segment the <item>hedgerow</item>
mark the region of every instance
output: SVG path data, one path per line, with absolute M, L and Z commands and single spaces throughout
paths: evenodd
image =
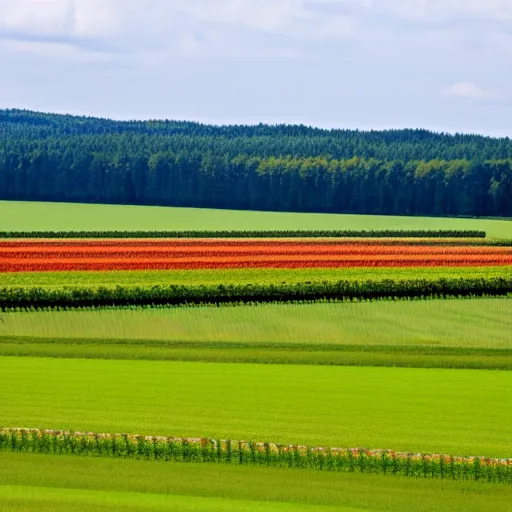
M 204 231 L 199 231 L 6 231 L 0 232 L 0 238 L 60 238 L 64 239 L 83 238 L 197 238 L 335 238 L 486 238 L 486 232 L 474 230 L 314 230 L 258 231 L 254 230 L 242 231 Z
M 505 296 L 512 292 L 512 277 L 493 277 L 489 278 L 452 278 L 395 280 L 391 279 L 356 281 L 343 280 L 337 281 L 267 284 L 169 285 L 138 286 L 62 287 L 0 287 L 0 309 L 19 308 L 85 307 L 98 306 L 209 304 L 256 302 L 310 301 L 335 299 L 344 300 L 368 300 L 384 298 L 396 299 L 411 298 L 482 296 Z

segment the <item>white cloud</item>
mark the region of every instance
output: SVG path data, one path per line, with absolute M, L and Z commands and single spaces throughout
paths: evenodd
M 0 19 L 0 32 L 9 36 L 32 38 L 105 38 L 112 35 L 116 30 L 116 7 L 121 7 L 117 1 L 108 0 L 0 0 L 0 8 L 2 15 Z
M 237 28 L 256 30 L 271 33 L 306 39 L 311 38 L 336 38 L 341 36 L 352 35 L 354 31 L 352 20 L 340 14 L 332 14 L 322 9 L 322 5 L 317 5 L 314 1 L 302 0 L 219 0 L 215 2 L 208 0 L 180 0 L 173 2 L 172 8 L 179 12 L 204 23 L 211 24 L 231 25 Z
M 511 104 L 507 102 L 511 73 L 506 64 L 512 56 L 512 0 L 40 0 L 0 0 L 0 98 L 5 106 L 23 106 L 45 110 L 66 110 L 124 117 L 174 117 L 237 121 L 297 121 L 314 124 L 368 127 L 389 126 L 431 126 L 462 131 L 508 130 Z
M 401 24 L 417 21 L 436 23 L 471 15 L 479 23 L 491 20 L 512 21 L 512 0 L 146 0 L 142 2 L 138 0 L 0 0 L 0 37 L 31 41 L 67 43 L 87 49 L 87 43 L 96 43 L 100 49 L 117 48 L 136 52 L 155 51 L 173 51 L 197 55 L 211 52 L 215 40 L 225 40 L 228 44 L 216 46 L 228 53 L 244 38 L 244 31 L 262 32 L 288 38 L 292 41 L 332 41 L 349 38 L 370 44 L 388 36 L 400 40 L 396 25 L 387 23 L 391 17 Z
M 72 22 L 72 18 L 71 3 L 66 0 L 3 0 L 1 3 L 2 15 L 0 22 L 0 26 L 5 30 L 16 32 L 26 32 L 30 34 L 61 34 L 67 32 Z
M 109 62 L 112 60 L 112 56 L 105 52 L 95 51 L 84 51 L 76 46 L 65 43 L 57 42 L 49 42 L 42 44 L 37 41 L 0 40 L 0 52 L 12 55 L 20 55 L 24 54 L 34 56 L 39 59 L 51 59 L 55 61 L 85 63 L 96 63 Z
M 456 82 L 443 91 L 443 95 L 450 97 L 458 98 L 475 101 L 496 100 L 500 98 L 495 92 L 486 90 L 482 88 L 470 81 Z
M 339 5 L 350 2 L 354 5 L 363 5 L 377 11 L 390 13 L 407 20 L 440 22 L 465 16 L 473 17 L 478 20 L 487 19 L 502 21 L 512 21 L 512 0 L 506 0 L 364 0 L 364 2 L 357 0 L 332 0 L 328 3 Z M 320 3 L 329 0 L 312 0 Z
M 173 7 L 178 11 L 209 23 L 226 23 L 272 31 L 279 30 L 305 14 L 300 0 L 282 0 L 277 2 L 270 0 L 225 0 L 214 2 L 206 0 L 186 0 L 174 2 Z
M 173 22 L 176 14 L 186 15 L 196 20 L 209 24 L 220 23 L 273 32 L 277 32 L 292 25 L 298 21 L 310 19 L 313 13 L 304 7 L 304 0 L 171 0 L 147 0 L 143 2 L 135 0 L 0 0 L 0 31 L 18 35 L 66 37 L 107 38 L 132 28 L 138 37 L 143 33 L 150 35 L 155 31 L 162 35 L 164 23 Z
M 362 26 L 370 19 L 376 19 L 383 14 L 410 21 L 417 20 L 436 23 L 451 19 L 460 20 L 460 16 L 469 16 L 478 21 L 493 20 L 503 22 L 512 21 L 512 0 L 146 0 L 142 3 L 138 0 L 0 0 L 0 31 L 35 36 L 47 36 L 108 39 L 131 32 L 136 38 L 160 36 L 166 38 L 164 26 L 176 28 L 176 16 L 184 15 L 195 21 L 210 25 L 220 24 L 306 38 L 311 36 L 333 38 L 348 34 L 353 35 L 356 17 Z
M 467 9 L 470 14 L 478 18 L 482 16 L 501 21 L 512 21 L 512 0 L 458 0 L 456 3 L 460 9 Z
M 108 0 L 74 0 L 74 23 L 73 28 L 75 36 L 80 37 L 106 39 L 111 38 L 116 35 L 122 30 L 121 17 L 119 11 L 119 2 Z M 125 2 L 125 8 L 130 8 L 130 2 Z

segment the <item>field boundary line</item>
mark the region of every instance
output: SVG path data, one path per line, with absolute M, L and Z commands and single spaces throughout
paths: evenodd
M 46 430 L 26 428 L 1 428 L 0 433 L 0 451 L 38 453 L 149 460 L 172 462 L 218 463 L 244 465 L 260 465 L 325 471 L 354 472 L 458 480 L 468 480 L 512 484 L 512 458 L 492 458 L 477 456 L 459 456 L 400 452 L 385 449 L 318 447 L 238 440 L 135 435 L 129 434 L 105 434 L 59 430 Z

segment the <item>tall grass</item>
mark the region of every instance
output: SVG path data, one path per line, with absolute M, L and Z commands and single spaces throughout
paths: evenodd
M 104 308 L 64 310 L 18 310 L 3 313 L 0 325 L 0 337 L 2 341 L 14 341 L 21 338 L 32 338 L 36 340 L 80 340 L 105 344 L 110 341 L 163 346 L 178 342 L 183 344 L 198 343 L 220 343 L 243 348 L 260 346 L 289 348 L 335 350 L 337 347 L 361 345 L 382 346 L 410 345 L 512 348 L 512 300 L 506 298 L 468 299 L 451 300 L 414 300 L 301 304 L 267 304 L 248 306 L 205 306 Z

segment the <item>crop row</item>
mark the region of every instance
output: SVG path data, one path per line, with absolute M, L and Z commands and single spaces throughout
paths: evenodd
M 317 238 L 321 237 L 336 238 L 352 238 L 356 237 L 367 238 L 395 238 L 399 237 L 408 238 L 486 238 L 486 233 L 482 231 L 470 230 L 334 230 L 303 230 L 269 231 L 261 230 L 239 231 L 206 231 L 201 231 L 33 231 L 29 232 L 19 231 L 0 232 L 0 238 L 124 238 L 281 238 L 285 237 L 292 238 Z
M 4 249 L 27 250 L 51 250 L 55 249 L 70 250 L 77 247 L 81 248 L 107 250 L 111 248 L 123 249 L 134 248 L 171 248 L 176 249 L 205 248 L 222 246 L 228 248 L 241 248 L 249 246 L 256 248 L 299 246 L 359 247 L 372 246 L 392 247 L 396 246 L 405 247 L 409 246 L 428 247 L 512 247 L 512 240 L 490 239 L 444 238 L 437 239 L 433 238 L 282 238 L 254 238 L 236 239 L 232 238 L 224 239 L 215 238 L 207 239 L 203 238 L 187 239 L 152 239 L 148 238 L 130 239 L 78 239 L 0 239 L 0 248 Z
M 246 256 L 360 256 L 374 257 L 386 255 L 399 256 L 427 255 L 446 256 L 452 255 L 477 256 L 512 256 L 512 247 L 485 247 L 447 246 L 443 247 L 407 246 L 346 246 L 314 245 L 306 244 L 282 246 L 278 244 L 261 247 L 249 245 L 234 248 L 221 245 L 205 247 L 142 247 L 133 246 L 119 247 L 93 248 L 85 246 L 36 248 L 19 249 L 15 248 L 4 248 L 0 242 L 0 263 L 5 259 L 21 259 L 102 258 L 182 258 L 219 257 L 234 258 Z
M 505 459 L 405 453 L 388 450 L 370 450 L 362 448 L 329 448 L 298 445 L 286 445 L 268 442 L 221 440 L 206 438 L 183 438 L 156 436 L 144 436 L 124 434 L 102 434 L 32 429 L 0 429 L 0 450 L 4 451 L 85 456 L 178 462 L 215 463 L 245 465 L 259 465 L 329 471 L 398 475 L 402 476 L 459 480 L 471 480 L 512 484 L 512 459 Z
M 264 268 L 321 268 L 386 267 L 494 266 L 512 265 L 512 247 L 464 246 L 425 246 L 421 244 L 388 246 L 375 243 L 371 245 L 345 244 L 335 245 L 312 241 L 296 243 L 279 240 L 268 240 L 262 245 L 249 241 L 237 241 L 238 246 L 232 247 L 219 240 L 206 246 L 197 245 L 184 247 L 168 239 L 165 246 L 138 246 L 131 241 L 118 244 L 112 239 L 107 246 L 97 247 L 74 242 L 66 246 L 41 246 L 37 244 L 16 248 L 16 242 L 9 242 L 8 247 L 0 241 L 0 272 L 74 271 L 142 270 Z
M 335 299 L 344 300 L 360 300 L 386 298 L 445 297 L 476 296 L 505 296 L 512 292 L 512 277 L 494 277 L 490 278 L 452 278 L 395 280 L 391 279 L 358 281 L 348 280 L 305 283 L 201 285 L 181 285 L 74 287 L 8 287 L 0 288 L 0 309 L 16 308 L 75 307 L 144 305 L 168 304 L 173 305 L 185 304 L 259 302 L 307 301 Z
M 505 266 L 512 265 L 512 256 L 482 256 L 474 257 L 462 255 L 443 257 L 435 256 L 379 257 L 370 258 L 352 257 L 334 257 L 302 256 L 272 257 L 249 256 L 234 258 L 209 258 L 159 259 L 140 259 L 136 258 L 110 259 L 105 258 L 72 260 L 66 259 L 37 259 L 25 261 L 17 259 L 4 259 L 0 261 L 0 272 L 43 272 L 66 271 L 103 271 L 126 270 L 169 270 L 224 269 L 273 268 L 300 269 L 307 268 L 370 268 L 375 267 L 398 268 L 427 267 L 464 267 Z

